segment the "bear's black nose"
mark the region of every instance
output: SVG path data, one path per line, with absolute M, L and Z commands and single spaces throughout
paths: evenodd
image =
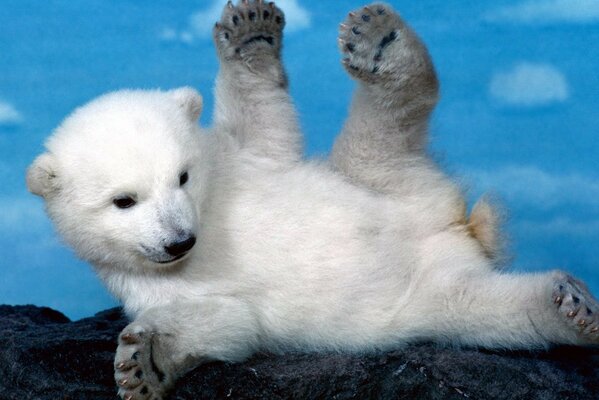
M 175 256 L 179 256 L 189 251 L 195 244 L 196 240 L 195 236 L 191 235 L 190 237 L 182 241 L 173 242 L 165 247 L 166 252 L 170 255 Z

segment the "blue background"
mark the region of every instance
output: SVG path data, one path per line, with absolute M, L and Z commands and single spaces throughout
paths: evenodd
M 443 167 L 468 187 L 471 201 L 488 190 L 502 198 L 510 216 L 506 227 L 511 237 L 514 270 L 540 270 L 562 266 L 587 281 L 595 293 L 599 292 L 598 246 L 599 242 L 599 47 L 599 2 L 595 0 L 421 1 L 391 1 L 427 43 L 440 75 L 443 98 L 433 117 L 431 151 Z M 200 122 L 209 125 L 213 106 L 212 88 L 218 64 L 209 35 L 222 1 L 132 1 L 120 0 L 50 1 L 4 0 L 0 2 L 0 303 L 49 305 L 76 319 L 115 304 L 89 267 L 60 242 L 44 212 L 41 200 L 27 193 L 24 182 L 25 168 L 43 149 L 43 141 L 71 110 L 98 95 L 121 88 L 171 88 L 190 84 L 200 90 L 207 104 Z M 336 41 L 338 25 L 349 10 L 363 4 L 359 1 L 281 0 L 288 22 L 284 54 L 306 138 L 307 155 L 326 155 L 345 116 L 353 86 L 340 65 Z

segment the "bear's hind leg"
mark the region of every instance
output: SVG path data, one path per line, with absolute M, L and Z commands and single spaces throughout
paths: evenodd
M 429 316 L 413 324 L 415 331 L 435 340 L 488 348 L 520 349 L 543 348 L 552 344 L 599 345 L 599 304 L 583 284 L 568 274 L 559 271 L 540 274 L 508 274 L 495 272 L 458 278 L 455 284 L 449 284 L 445 273 L 437 287 L 431 282 L 429 287 L 435 295 L 417 307 L 425 307 L 418 312 Z
M 435 71 L 426 47 L 393 9 L 383 4 L 373 4 L 350 13 L 340 29 L 339 45 L 344 56 L 343 64 L 350 75 L 358 81 L 359 86 L 354 96 L 350 114 L 342 132 L 333 149 L 332 160 L 336 168 L 358 183 L 382 192 L 403 192 L 419 185 L 413 183 L 418 180 L 435 186 L 435 181 L 445 179 L 424 152 L 426 144 L 428 118 L 438 100 L 438 83 Z

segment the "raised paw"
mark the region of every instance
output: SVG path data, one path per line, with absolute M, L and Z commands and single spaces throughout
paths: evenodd
M 245 59 L 267 54 L 278 57 L 280 52 L 282 32 L 285 23 L 284 14 L 273 2 L 266 3 L 261 0 L 241 0 L 236 7 L 230 0 L 225 7 L 221 19 L 214 27 L 213 34 L 221 58 L 226 60 Z
M 590 293 L 583 283 L 566 274 L 560 274 L 554 285 L 552 300 L 558 312 L 566 324 L 577 331 L 583 342 L 599 344 L 599 303 Z
M 340 34 L 338 43 L 343 56 L 342 62 L 347 71 L 354 77 L 367 82 L 373 82 L 385 79 L 397 79 L 402 76 L 407 79 L 417 78 L 421 75 L 430 75 L 435 80 L 431 62 L 425 47 L 395 11 L 386 5 L 375 3 L 349 13 L 348 17 L 340 26 Z
M 118 388 L 118 394 L 125 400 L 161 400 L 171 383 L 165 373 L 157 364 L 154 348 L 158 335 L 138 325 L 131 324 L 121 333 L 114 363 L 115 373 L 115 378 Z

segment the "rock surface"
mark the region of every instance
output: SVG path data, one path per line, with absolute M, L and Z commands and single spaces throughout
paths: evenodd
M 364 356 L 339 354 L 294 354 L 283 356 L 260 354 L 243 363 L 231 364 L 216 362 L 199 367 L 180 381 L 172 399 L 394 399 L 594 399 L 599 399 L 599 349 L 560 347 L 548 352 L 496 352 L 443 348 L 424 344 L 410 346 L 400 350 Z M 0 399 L 66 399 L 116 399 L 113 380 L 112 361 L 118 333 L 127 324 L 119 309 L 106 310 L 93 317 L 73 322 L 57 311 L 31 306 L 0 306 Z

